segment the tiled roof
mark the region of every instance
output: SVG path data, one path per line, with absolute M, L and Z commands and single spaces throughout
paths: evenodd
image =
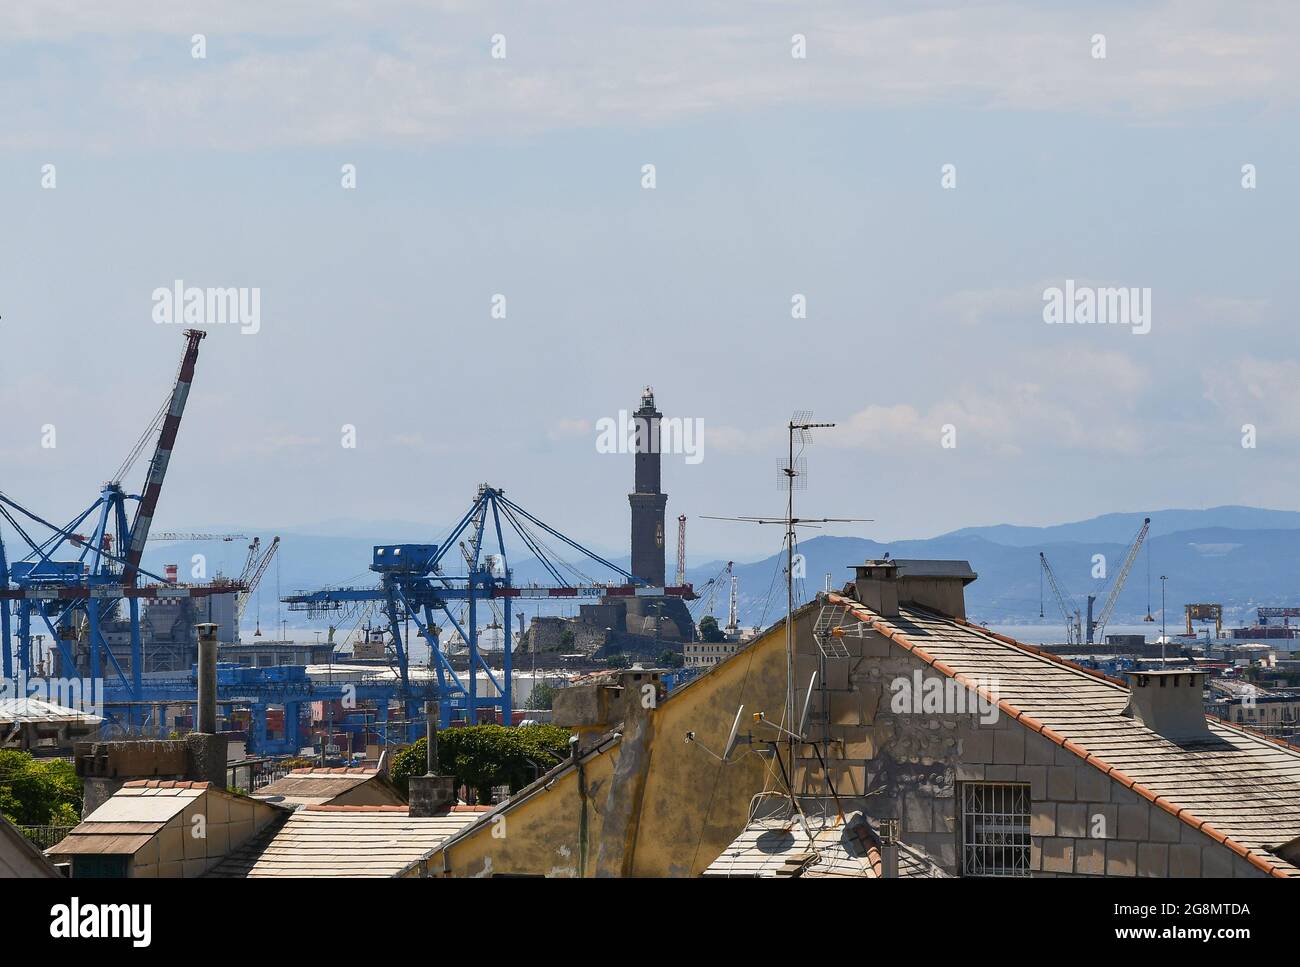
M 132 854 L 145 845 L 174 818 L 202 797 L 209 794 L 243 799 L 223 790 L 211 788 L 207 781 L 133 780 L 127 782 L 80 823 L 72 829 L 66 837 L 47 851 L 50 856 L 97 853 Z M 281 807 L 269 804 L 277 812 L 288 813 Z
M 316 805 L 328 803 L 360 786 L 373 781 L 384 788 L 373 790 L 378 795 L 387 795 L 393 804 L 401 804 L 401 795 L 384 780 L 378 770 L 371 768 L 308 768 L 294 770 L 283 777 L 257 790 L 256 797 L 266 799 L 277 797 L 289 805 Z
M 431 817 L 410 817 L 403 809 L 393 810 L 382 807 L 317 807 L 297 811 L 272 834 L 230 854 L 205 875 L 220 877 L 392 877 L 402 875 L 451 835 L 479 817 L 479 812 L 449 812 Z
M 818 878 L 880 878 L 882 874 L 881 840 L 859 813 L 843 821 L 824 822 L 816 817 L 810 819 L 811 840 L 799 820 L 788 818 L 754 819 L 701 875 L 708 878 L 778 878 L 795 877 Z M 929 877 L 946 875 L 918 849 L 899 847 L 899 877 Z
M 832 594 L 828 599 L 849 609 L 858 619 L 872 623 L 875 630 L 938 671 L 996 700 L 1001 713 L 1055 743 L 1157 806 L 1237 853 L 1261 870 L 1280 876 L 1300 876 L 1300 870 L 1269 852 L 1300 835 L 1300 751 L 1209 717 L 1210 741 L 1179 745 L 1122 713 L 1130 699 L 1127 686 L 1038 649 L 964 621 L 902 605 L 899 617 L 881 618 L 850 598 Z M 998 684 L 996 695 L 981 685 L 990 679 Z
M 32 697 L 0 699 L 0 722 L 9 723 L 77 723 L 93 725 L 103 722 L 103 717 L 98 715 Z

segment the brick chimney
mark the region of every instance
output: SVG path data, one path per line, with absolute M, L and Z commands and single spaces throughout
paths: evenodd
M 1124 713 L 1164 737 L 1178 743 L 1188 743 L 1212 738 L 1204 712 L 1203 695 L 1207 672 L 1181 669 L 1129 673 L 1130 699 Z

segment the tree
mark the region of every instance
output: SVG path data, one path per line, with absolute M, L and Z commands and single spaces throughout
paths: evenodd
M 714 643 L 723 642 L 727 640 L 725 633 L 719 628 L 716 617 L 710 615 L 706 615 L 700 620 L 698 628 L 699 634 L 702 641 L 710 643 Z
M 670 650 L 666 650 L 659 656 L 658 663 L 661 667 L 670 668 L 681 668 L 685 662 L 682 654 Z
M 76 825 L 80 820 L 83 793 L 82 784 L 71 763 L 61 759 L 38 760 L 28 753 L 15 750 L 0 750 L 0 812 L 15 825 L 26 826 L 50 825 L 65 826 Z
M 544 683 L 538 683 L 533 687 L 528 700 L 528 708 L 547 710 L 552 709 L 554 697 L 557 690 L 554 686 Z
M 479 725 L 440 730 L 438 734 L 439 767 L 444 774 L 453 774 L 457 783 L 475 789 L 479 803 L 490 803 L 493 786 L 508 785 L 513 794 L 556 763 L 555 756 L 567 756 L 570 733 L 565 729 L 548 725 L 509 727 L 497 725 Z M 396 756 L 389 776 L 405 796 L 409 791 L 409 778 L 414 775 L 424 775 L 426 770 L 427 742 L 423 737 Z

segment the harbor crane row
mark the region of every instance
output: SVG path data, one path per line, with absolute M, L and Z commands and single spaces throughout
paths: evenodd
M 479 709 L 499 708 L 503 724 L 512 724 L 512 655 L 507 636 L 499 678 L 490 667 L 479 646 L 478 602 L 502 602 L 502 627 L 510 628 L 512 602 L 521 599 L 613 598 L 631 596 L 676 596 L 691 601 L 695 596 L 690 584 L 659 588 L 570 539 L 506 497 L 501 489 L 482 483 L 473 504 L 441 544 L 374 545 L 371 567 L 381 581 L 372 587 L 335 587 L 283 597 L 289 610 L 306 612 L 312 617 L 350 610 L 368 603 L 376 603 L 386 617 L 403 691 L 409 691 L 411 642 L 404 637 L 403 626 L 408 618 L 430 650 L 430 662 L 437 679 L 441 725 L 448 728 L 454 708 L 472 724 L 479 722 Z M 506 546 L 506 534 L 512 532 L 557 584 L 515 584 Z M 599 584 L 556 556 L 546 545 L 546 538 L 554 539 L 619 577 L 616 583 Z M 467 646 L 468 670 L 457 673 L 443 647 L 435 613 L 440 613 Z M 484 674 L 496 695 L 479 695 L 478 673 Z M 445 571 L 461 558 L 466 573 L 455 574 Z M 459 620 L 454 607 L 459 601 L 466 604 L 466 621 Z
M 1150 520 L 1147 516 L 1127 549 L 1122 564 L 1096 617 L 1094 611 L 1097 593 L 1089 594 L 1086 599 L 1086 623 L 1072 596 L 1063 587 L 1044 552 L 1040 552 L 1040 566 L 1064 619 L 1067 643 L 1073 645 L 1096 643 L 1104 634 L 1105 627 L 1111 618 L 1141 548 L 1149 532 Z

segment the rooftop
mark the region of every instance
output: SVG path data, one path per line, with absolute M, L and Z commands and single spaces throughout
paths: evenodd
M 1229 847 L 1261 870 L 1283 876 L 1300 876 L 1300 869 L 1271 852 L 1300 836 L 1300 750 L 1210 717 L 1207 740 L 1178 744 L 1124 714 L 1131 696 L 1126 684 L 1077 666 L 1047 652 L 964 621 L 901 605 L 899 616 L 883 619 L 852 599 L 833 594 L 827 597 L 940 673 L 965 684 L 996 703 L 1001 713 L 1073 754 L 1179 820 Z M 996 694 L 983 685 L 996 681 Z
M 405 874 L 449 836 L 478 819 L 486 809 L 462 806 L 431 817 L 410 817 L 405 807 L 381 806 L 308 806 L 226 857 L 205 875 L 217 877 L 393 877 Z
M 377 769 L 359 767 L 319 768 L 313 767 L 293 770 L 287 775 L 257 790 L 256 798 L 283 797 L 289 804 L 314 805 L 325 803 L 368 782 L 381 780 Z M 393 801 L 397 801 L 400 797 L 393 793 Z
M 9 723 L 77 723 L 94 725 L 104 721 L 102 716 L 32 697 L 0 699 L 0 722 Z

